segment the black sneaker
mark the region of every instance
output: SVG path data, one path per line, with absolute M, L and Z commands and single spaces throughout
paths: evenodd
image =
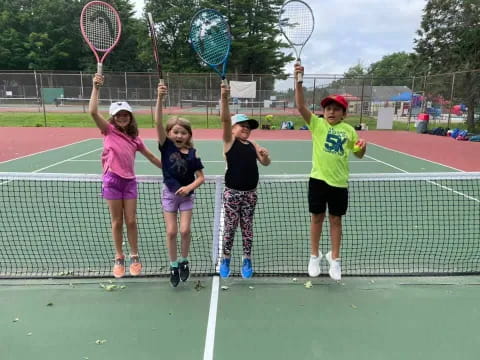
M 180 279 L 179 275 L 179 271 L 178 267 L 170 267 L 170 281 L 172 286 L 176 288 L 179 283 Z
M 188 264 L 190 263 L 187 261 L 183 261 L 185 262 L 180 262 L 179 264 L 180 278 L 182 282 L 185 282 L 188 278 L 190 273 Z

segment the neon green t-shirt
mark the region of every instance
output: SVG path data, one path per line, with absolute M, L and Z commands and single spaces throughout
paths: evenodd
M 318 117 L 312 113 L 308 127 L 312 134 L 313 149 L 312 156 L 312 168 L 310 176 L 316 179 L 322 180 L 332 186 L 346 188 L 348 185 L 349 167 L 348 160 L 349 155 L 352 150 L 355 143 L 358 139 L 358 135 L 352 126 L 342 121 L 334 125 L 330 125 L 326 119 Z

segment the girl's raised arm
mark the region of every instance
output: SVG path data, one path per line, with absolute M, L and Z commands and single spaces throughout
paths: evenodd
M 165 129 L 163 125 L 163 100 L 167 92 L 167 86 L 163 84 L 159 83 L 157 90 L 157 98 L 155 110 L 155 121 L 157 133 L 157 138 L 160 145 L 163 145 L 166 139 L 166 134 Z
M 96 124 L 99 129 L 104 133 L 105 133 L 108 127 L 108 122 L 104 118 L 98 111 L 98 102 L 99 90 L 102 85 L 103 87 L 104 77 L 99 74 L 95 74 L 93 80 L 93 84 L 92 91 L 89 103 L 89 112 Z

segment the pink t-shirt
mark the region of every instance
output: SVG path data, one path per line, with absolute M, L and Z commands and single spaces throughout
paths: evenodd
M 123 178 L 132 179 L 130 178 L 135 178 L 134 167 L 134 163 L 136 151 L 142 151 L 145 149 L 145 145 L 139 136 L 132 138 L 116 129 L 110 122 L 106 131 L 104 134 L 104 147 L 102 155 L 102 162 L 104 175 L 108 170 Z

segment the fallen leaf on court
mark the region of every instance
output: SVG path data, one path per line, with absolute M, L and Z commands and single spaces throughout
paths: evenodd
M 310 281 L 308 281 L 304 283 L 305 288 L 312 288 L 313 286 L 312 282 Z
M 26 336 L 31 336 L 32 334 L 32 332 L 30 332 L 26 334 L 28 335 Z
M 228 290 L 229 288 L 230 287 L 223 285 L 225 286 L 221 286 L 221 289 L 224 290 Z
M 105 339 L 98 339 L 96 340 L 96 344 L 102 345 L 100 344 L 104 344 L 108 341 Z
M 50 302 L 45 305 L 50 307 L 54 305 L 52 304 L 54 303 Z
M 115 284 L 111 283 L 107 285 L 102 283 L 100 283 L 100 287 L 101 287 L 107 291 L 112 291 L 118 289 L 123 289 L 127 287 L 124 285 L 119 286 Z
M 200 282 L 202 281 L 198 280 L 197 281 L 195 284 L 194 288 L 196 291 L 200 291 L 202 289 L 206 287 Z
M 357 305 L 351 304 L 351 306 L 353 309 L 357 309 L 359 307 L 355 306 Z

